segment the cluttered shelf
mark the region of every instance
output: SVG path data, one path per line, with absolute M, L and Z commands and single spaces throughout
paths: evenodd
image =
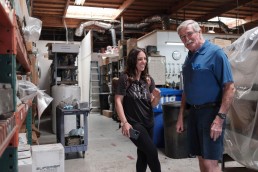
M 78 66 L 70 66 L 67 65 L 63 66 L 57 66 L 57 69 L 70 69 L 73 70 L 71 69 L 77 70 L 78 68 Z
M 0 39 L 0 54 L 7 54 L 12 53 L 12 52 L 14 48 L 14 43 L 13 45 L 14 40 L 10 40 L 10 38 L 12 38 L 14 34 L 13 19 L 14 21 L 14 12 L 13 12 L 6 6 L 5 2 L 1 1 L 0 2 Z M 8 40 L 8 41 L 5 40 L 9 39 Z
M 23 123 L 26 118 L 29 105 L 27 104 L 23 104 L 18 107 L 16 112 L 15 112 L 8 118 L 4 120 L 0 120 L 0 157 L 1 157 L 6 148 L 10 145 L 17 147 L 18 145 L 18 137 L 14 137 L 19 131 Z
M 11 18 L 9 16 L 10 11 L 5 2 L 4 1 L 0 1 L 0 13 L 1 21 L 0 19 L 1 24 L 3 24 L 7 26 L 11 26 L 12 24 L 11 20 L 10 20 Z
M 16 59 L 18 60 L 19 64 L 21 64 L 23 68 L 24 68 L 26 72 L 30 72 L 31 69 L 30 68 L 31 63 L 28 57 L 28 54 L 25 46 L 25 42 L 24 39 L 21 34 L 21 28 L 18 24 L 16 20 L 14 21 L 15 25 L 15 39 L 16 47 L 14 53 L 15 55 L 16 53 Z
M 68 85 L 74 85 L 78 84 L 78 81 L 57 81 L 57 83 L 56 81 L 57 85 L 63 84 Z
M 19 131 L 24 122 L 27 116 L 28 110 L 32 103 L 32 101 L 29 101 L 29 103 L 20 105 L 17 109 L 16 113 L 15 111 L 16 121 L 16 126 L 17 124 L 18 128 Z
M 16 132 L 18 128 L 18 126 L 15 126 L 8 134 L 6 138 L 4 138 L 4 133 L 1 132 L 0 135 L 1 140 L 0 141 L 0 158 L 7 147 L 8 147 L 11 140 Z
M 8 6 L 5 1 L 0 1 L 0 26 L 1 24 L 0 31 L 0 54 L 15 54 L 18 61 L 27 72 L 31 71 L 30 70 L 30 63 L 25 45 L 25 42 L 23 37 L 22 36 L 20 27 L 18 24 L 16 16 L 15 11 L 9 7 Z

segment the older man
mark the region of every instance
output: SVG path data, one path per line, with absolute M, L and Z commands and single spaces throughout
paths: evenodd
M 183 114 L 185 107 L 189 107 L 189 113 L 187 127 L 189 151 L 189 154 L 198 156 L 199 161 L 199 165 L 201 172 L 219 172 L 221 171 L 218 164 L 218 160 L 222 159 L 223 149 L 223 141 L 226 115 L 232 102 L 235 90 L 230 65 L 226 55 L 222 49 L 206 40 L 203 37 L 201 29 L 198 23 L 192 20 L 186 20 L 177 27 L 177 32 L 185 46 L 189 51 L 183 66 L 183 77 L 184 89 L 182 97 L 182 101 L 176 127 L 177 132 L 181 133 L 184 129 L 183 122 Z

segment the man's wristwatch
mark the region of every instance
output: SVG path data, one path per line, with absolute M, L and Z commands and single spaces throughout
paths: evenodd
M 222 113 L 218 113 L 217 115 L 222 119 L 226 119 L 226 114 Z

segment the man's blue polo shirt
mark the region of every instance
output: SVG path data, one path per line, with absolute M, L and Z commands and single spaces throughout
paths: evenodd
M 206 40 L 202 46 L 197 52 L 193 53 L 189 52 L 187 57 L 183 66 L 183 72 L 184 92 L 186 96 L 186 102 L 192 105 L 198 105 L 206 103 L 215 102 L 221 102 L 222 98 L 223 88 L 224 83 L 233 82 L 233 79 L 230 64 L 226 55 L 222 49 Z

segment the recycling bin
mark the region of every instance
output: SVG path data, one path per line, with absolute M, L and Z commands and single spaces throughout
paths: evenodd
M 186 127 L 187 121 L 187 111 L 185 112 L 184 117 L 184 127 L 185 131 L 181 133 L 177 133 L 176 130 L 176 125 L 181 103 L 181 101 L 176 101 L 174 102 L 169 102 L 163 103 L 162 107 L 163 111 L 164 132 L 165 151 L 165 155 L 168 157 L 176 159 L 186 158 L 188 157 L 187 138 L 187 131 Z
M 153 141 L 157 148 L 164 148 L 164 132 L 163 115 L 162 104 L 166 102 L 181 101 L 182 91 L 183 90 L 178 90 L 170 88 L 159 88 L 161 97 L 159 102 L 157 106 L 153 108 L 154 116 L 154 124 Z

